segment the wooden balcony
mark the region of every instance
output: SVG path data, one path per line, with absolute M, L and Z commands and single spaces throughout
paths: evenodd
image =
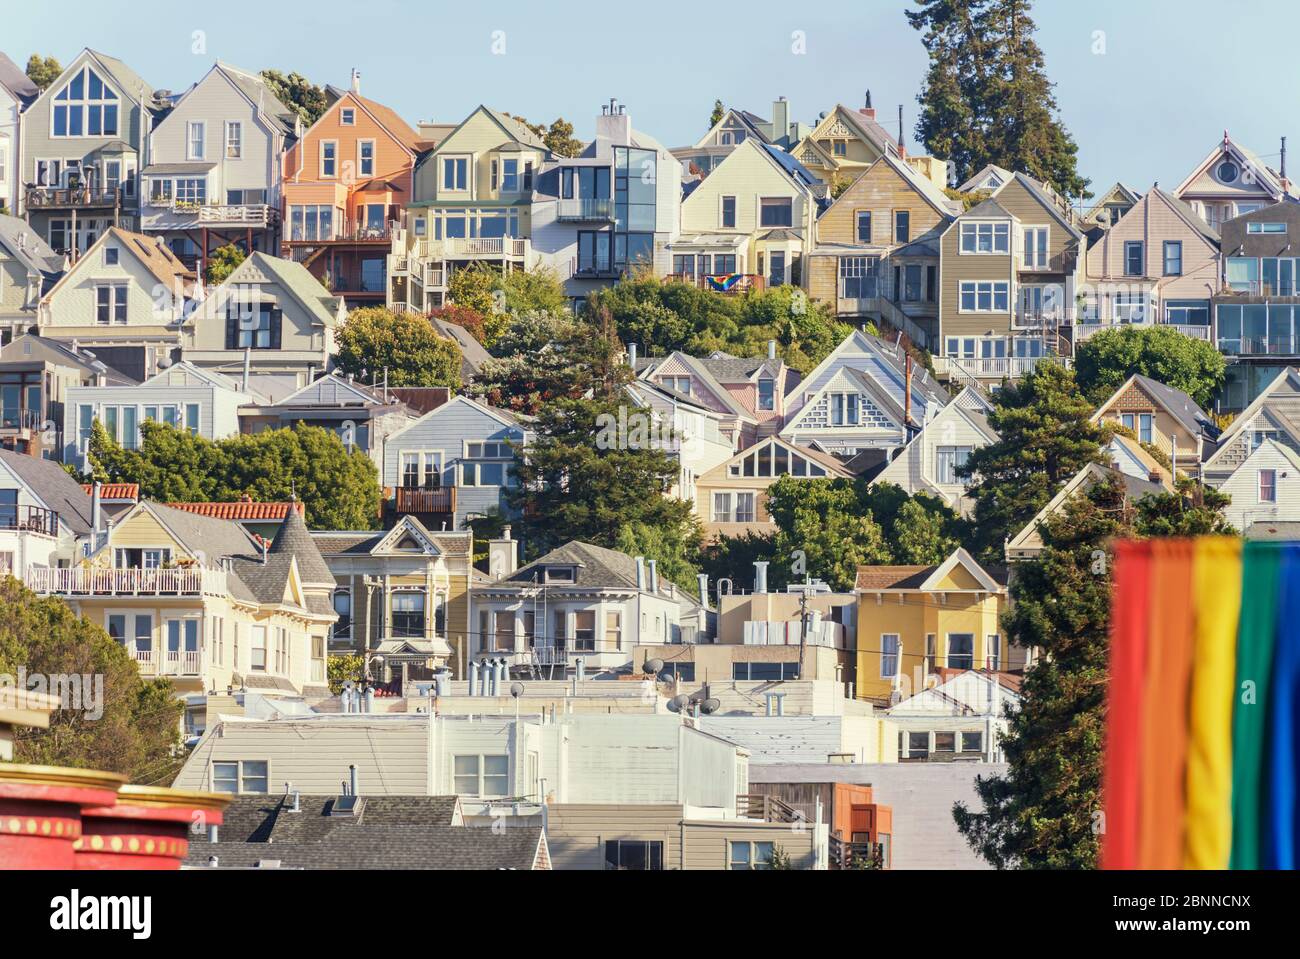
M 55 537 L 58 533 L 58 516 L 53 510 L 32 506 L 0 507 L 0 531 L 33 532 L 48 536 Z
M 736 294 L 752 291 L 762 291 L 765 287 L 766 280 L 762 275 L 752 274 L 711 274 L 695 276 L 688 274 L 669 274 L 664 278 L 669 281 L 686 283 L 709 291 L 727 294 Z
M 25 202 L 27 209 L 113 209 L 119 207 L 119 193 L 117 189 L 103 190 L 82 186 L 67 188 L 41 187 L 29 187 L 26 192 Z
M 456 487 L 422 488 L 414 488 L 398 487 L 395 492 L 395 509 L 400 514 L 454 514 L 456 506 Z

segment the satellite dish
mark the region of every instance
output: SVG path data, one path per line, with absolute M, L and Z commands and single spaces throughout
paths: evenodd
M 643 671 L 647 674 L 656 675 L 662 671 L 665 665 L 662 659 L 655 658 L 646 660 L 643 665 Z
M 700 711 L 705 714 L 712 714 L 720 708 L 720 701 L 716 698 L 710 698 L 703 700 L 699 705 Z
M 667 706 L 671 712 L 678 713 L 682 711 L 689 703 L 689 697 L 683 694 L 675 697 L 668 702 Z
M 525 688 L 523 683 L 515 682 L 510 685 L 510 693 L 512 697 L 517 699 L 523 695 Z

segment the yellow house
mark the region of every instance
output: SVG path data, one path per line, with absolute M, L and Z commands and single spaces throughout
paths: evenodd
M 939 566 L 863 566 L 858 568 L 855 591 L 858 595 L 857 634 L 857 698 L 888 702 L 909 696 L 927 685 L 928 678 L 939 669 L 973 669 L 1006 670 L 1014 665 L 999 623 L 1007 602 L 1006 578 L 983 569 L 966 550 L 958 548 Z
M 26 572 L 27 585 L 39 594 L 59 597 L 130 650 L 144 677 L 167 676 L 187 703 L 186 732 L 201 732 L 208 691 L 246 690 L 271 697 L 328 696 L 325 666 L 328 634 L 336 616 L 330 601 L 336 583 L 297 510 L 289 510 L 269 547 L 235 523 L 144 501 L 129 510 L 81 564 L 63 568 L 30 566 Z
M 937 158 L 924 156 L 908 157 L 896 138 L 879 122 L 868 95 L 866 106 L 856 110 L 841 104 L 821 116 L 813 131 L 791 149 L 791 153 L 824 183 L 832 184 L 837 180 L 850 182 L 886 153 L 904 160 L 920 175 L 941 189 L 947 185 L 947 161 Z M 899 126 L 901 132 L 902 118 L 900 113 Z
M 681 202 L 681 236 L 672 242 L 673 275 L 698 284 L 706 275 L 736 273 L 761 276 L 767 286 L 801 282 L 804 255 L 811 249 L 817 210 L 814 175 L 780 148 L 749 137 L 742 142 Z
M 474 262 L 485 262 L 499 269 L 529 269 L 533 259 L 529 242 L 531 201 L 535 174 L 551 155 L 541 139 L 518 119 L 481 105 L 415 164 L 411 200 L 404 213 L 404 226 L 395 235 L 388 265 L 388 307 L 422 313 L 444 304 L 451 270 Z

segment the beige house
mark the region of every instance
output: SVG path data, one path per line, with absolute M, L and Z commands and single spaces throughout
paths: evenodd
M 939 237 L 942 230 L 962 208 L 946 197 L 940 188 L 916 172 L 905 162 L 887 151 L 863 173 L 818 217 L 816 250 L 808 257 L 807 287 L 812 297 L 835 306 L 836 314 L 882 320 L 903 331 L 920 346 L 929 347 L 937 331 Z
M 428 531 L 413 515 L 401 516 L 393 528 L 383 532 L 352 532 L 318 531 L 311 535 L 337 582 L 332 594 L 332 606 L 338 617 L 331 630 L 330 649 L 335 654 L 368 654 L 375 657 L 370 670 L 376 680 L 398 683 L 430 676 L 432 670 L 463 654 L 470 634 L 470 582 L 472 574 L 472 534 Z
M 996 383 L 1005 378 L 1017 378 L 1048 355 L 1069 353 L 1068 327 L 1074 315 L 1073 303 L 1082 278 L 1086 240 L 1068 203 L 1046 185 L 1018 173 L 989 198 L 966 211 L 947 227 L 941 241 L 939 348 L 935 358 L 936 373 L 958 382 Z
M 193 734 L 202 731 L 208 691 L 248 689 L 276 698 L 327 694 L 325 665 L 328 631 L 336 617 L 329 600 L 336 583 L 297 510 L 290 509 L 269 547 L 258 543 L 240 525 L 144 500 L 128 511 L 106 534 L 92 535 L 92 551 L 86 560 L 66 568 L 28 566 L 25 584 L 38 594 L 61 597 L 79 613 L 99 625 L 131 652 L 144 676 L 168 676 L 187 703 L 186 729 Z
M 388 262 L 388 307 L 423 313 L 444 304 L 452 270 L 480 261 L 498 270 L 531 268 L 535 259 L 528 239 L 531 235 L 530 212 L 535 175 L 551 154 L 539 137 L 518 119 L 481 105 L 415 164 L 411 201 L 405 206 L 403 227 L 395 232 Z
M 812 249 L 817 210 L 814 175 L 780 148 L 751 137 L 742 141 L 681 203 L 681 235 L 672 241 L 672 276 L 701 285 L 705 276 L 738 273 L 762 278 L 763 285 L 801 284 L 806 254 Z
M 347 317 L 343 299 L 334 296 L 300 263 L 255 252 L 240 264 L 183 322 L 181 342 L 184 359 L 196 366 L 210 368 L 239 379 L 246 369 L 254 375 L 275 375 L 296 387 L 303 387 L 329 368 L 336 328 Z
M 159 238 L 112 227 L 106 231 L 75 261 L 42 299 L 38 313 L 39 334 L 91 349 L 104 363 L 142 380 L 173 359 L 181 341 L 181 325 L 198 294 L 198 279 Z
M 1155 186 L 1105 232 L 1087 252 L 1087 280 L 1075 337 L 1076 342 L 1107 326 L 1167 324 L 1190 336 L 1210 340 L 1210 299 L 1217 290 L 1220 267 L 1220 237 L 1189 205 Z
M 35 326 L 40 298 L 54 283 L 64 270 L 65 258 L 53 251 L 39 234 L 24 221 L 0 212 L 0 346 Z
M 1110 189 L 1101 194 L 1091 208 L 1083 214 L 1082 219 L 1085 229 L 1094 227 L 1106 230 L 1118 223 L 1141 199 L 1142 194 L 1133 190 L 1121 182 L 1116 182 Z
M 695 487 L 695 509 L 709 537 L 736 536 L 749 532 L 770 532 L 776 527 L 767 513 L 765 491 L 782 476 L 807 479 L 826 478 L 847 478 L 853 475 L 836 456 L 803 446 L 777 436 L 770 436 L 697 477 Z
M 1178 468 L 1192 474 L 1199 474 L 1203 459 L 1217 448 L 1215 444 L 1220 431 L 1209 416 L 1186 393 L 1142 375 L 1134 374 L 1100 406 L 1092 418 L 1094 422 L 1115 424 L 1133 431 L 1139 443 L 1152 445 L 1173 459 Z
M 1211 228 L 1218 230 L 1224 221 L 1263 208 L 1288 197 L 1296 198 L 1295 187 L 1280 172 L 1271 168 L 1255 153 L 1230 138 L 1226 130 L 1222 138 L 1172 193 L 1188 204 Z

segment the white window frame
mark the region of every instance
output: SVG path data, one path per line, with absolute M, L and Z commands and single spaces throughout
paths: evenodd
M 959 255 L 996 256 L 1008 256 L 1011 252 L 1010 222 L 1005 220 L 962 220 L 959 232 Z M 982 228 L 988 228 L 990 249 L 986 250 L 979 249 L 979 238 Z M 968 250 L 967 243 L 968 236 L 972 241 Z M 999 240 L 1003 242 L 999 250 Z
M 225 132 L 224 155 L 226 159 L 241 159 L 243 155 L 242 150 L 243 139 L 242 134 L 243 122 L 236 120 L 225 122 Z
M 991 314 L 1010 313 L 1009 282 L 1005 280 L 964 280 L 959 282 L 958 297 L 958 312 L 966 314 L 974 313 Z M 967 309 L 964 304 L 964 299 L 968 289 L 975 299 L 973 309 Z M 980 309 L 980 298 L 986 291 L 989 299 L 989 308 Z M 1000 310 L 996 305 L 1000 295 L 1004 301 L 1004 305 Z
M 125 111 L 127 102 L 116 88 L 109 84 L 102 73 L 88 64 L 83 64 L 78 70 L 83 79 L 83 97 L 78 100 L 71 99 L 71 86 L 76 74 L 70 74 L 64 84 L 56 89 L 51 87 L 49 115 L 49 135 L 51 139 L 120 138 L 126 120 Z M 67 107 L 67 129 L 71 129 L 71 110 L 82 110 L 82 132 L 78 134 L 65 133 L 60 135 L 55 132 L 55 116 L 57 106 Z M 90 97 L 89 78 L 92 72 L 100 81 L 104 90 L 112 91 L 113 98 L 102 97 L 94 100 Z M 89 133 L 89 107 L 101 106 L 101 133 Z M 116 107 L 116 123 L 112 132 L 107 131 L 102 121 L 103 107 Z M 60 101 L 57 97 L 66 87 L 69 91 L 69 99 Z
M 341 107 L 339 120 L 340 126 L 355 126 L 355 108 L 351 107 Z
M 1277 500 L 1277 470 L 1271 468 L 1257 470 L 1257 492 L 1258 502 L 1276 504 Z M 1269 481 L 1266 488 L 1265 481 L 1266 474 Z M 1266 489 L 1270 493 L 1266 497 Z
M 473 154 L 448 154 L 438 156 L 438 168 L 437 172 L 440 192 L 457 193 L 468 193 L 473 191 Z M 446 178 L 446 161 L 463 162 L 465 166 L 464 186 L 460 187 L 448 184 Z
M 206 120 L 191 120 L 186 122 L 186 160 L 191 161 L 201 161 L 206 159 Z M 198 151 L 195 150 L 195 131 L 198 131 Z
M 338 179 L 338 140 L 320 140 L 320 175 L 322 179 Z M 327 158 L 326 147 L 333 147 L 333 156 Z M 333 164 L 333 172 L 326 172 L 327 161 Z
M 449 757 L 450 786 L 455 793 L 479 799 L 505 798 L 510 794 L 511 786 L 510 753 L 456 753 Z M 490 793 L 485 791 L 485 781 L 490 777 L 486 772 L 486 762 L 488 758 L 506 760 L 506 791 L 499 793 Z M 466 778 L 472 774 L 468 773 L 457 774 L 456 765 L 459 759 L 473 759 L 475 763 L 475 771 L 473 775 L 476 780 L 475 793 L 462 793 L 457 788 L 457 780 Z M 491 778 L 499 778 L 500 774 L 492 774 Z
M 882 633 L 880 651 L 880 679 L 893 679 L 898 677 L 901 666 L 901 636 L 897 633 Z M 887 663 L 892 662 L 892 669 L 887 668 Z
M 1046 225 L 1030 225 L 1022 227 L 1022 239 L 1023 247 L 1021 257 L 1022 268 L 1029 269 L 1044 270 L 1048 268 L 1051 258 L 1050 241 L 1050 227 Z M 1042 241 L 1038 242 L 1041 235 Z
M 128 284 L 124 282 L 104 282 L 95 284 L 95 313 L 97 326 L 126 325 L 129 321 L 129 311 Z M 99 318 L 100 305 L 100 290 L 109 290 L 108 317 L 105 321 Z M 117 318 L 120 311 L 121 319 Z
M 357 163 L 358 177 L 374 177 L 377 159 L 377 141 L 373 138 L 366 138 L 357 140 Z M 369 145 L 370 149 L 369 166 L 369 172 L 366 168 L 366 161 L 363 151 L 364 145 Z
M 216 766 L 236 766 L 235 790 L 234 795 L 268 795 L 270 791 L 271 777 L 271 762 L 269 758 L 252 758 L 250 759 L 228 759 L 214 760 L 209 772 L 209 790 L 227 795 L 233 795 L 229 790 L 217 790 Z M 247 777 L 244 766 L 249 763 L 263 763 L 265 767 L 265 776 Z M 266 780 L 266 790 L 259 792 L 251 792 L 245 788 L 245 781 L 250 778 Z

